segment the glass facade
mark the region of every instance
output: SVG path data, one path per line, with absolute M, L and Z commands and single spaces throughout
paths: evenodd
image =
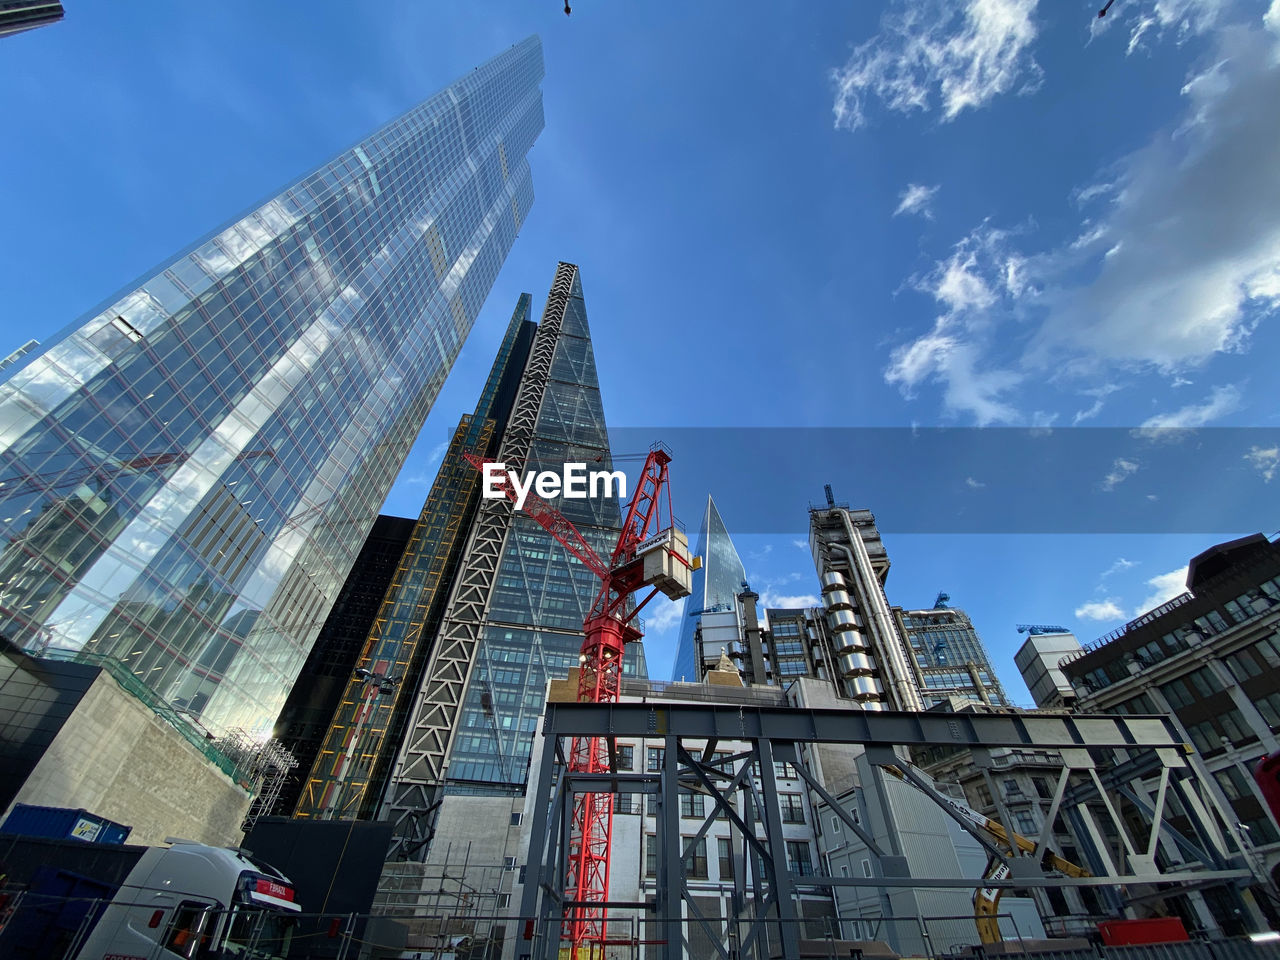
M 924 685 L 921 694 L 926 708 L 950 695 L 980 699 L 979 685 L 994 705 L 1012 705 L 995 673 L 984 645 L 964 610 L 947 607 L 937 607 L 932 609 L 908 611 L 902 617 L 910 646 L 922 673 Z
M 216 730 L 235 727 L 262 734 L 269 729 L 531 206 L 532 190 L 526 154 L 541 130 L 542 47 L 529 37 L 204 241 L 6 369 L 0 387 L 0 629 L 27 650 L 83 651 L 117 659 L 156 693 Z
M 685 601 L 685 612 L 673 661 L 672 680 L 702 680 L 704 660 L 717 661 L 720 654 L 719 646 L 702 654 L 697 650 L 697 634 L 702 613 L 734 612 L 736 619 L 738 611 L 737 594 L 743 590 L 746 577 L 745 568 L 712 499 L 708 497 L 695 552 L 703 558 L 702 568 L 693 572 L 691 596 Z M 734 639 L 742 634 L 739 629 Z
M 530 319 L 531 296 L 523 294 L 519 299 L 473 415 L 461 418 L 398 566 L 363 643 L 357 663 L 373 675 L 368 679 L 357 677 L 348 668 L 340 701 L 326 718 L 320 749 L 305 759 L 311 770 L 292 813 L 299 817 L 344 818 L 373 816 L 421 677 L 480 496 L 480 476 L 463 457 L 468 452 L 487 458 L 495 453 L 507 421 L 537 327 Z M 391 689 L 383 691 L 380 677 L 390 679 Z
M 545 703 L 547 679 L 565 677 L 576 666 L 583 641 L 583 623 L 600 587 L 599 579 L 539 525 L 521 513 L 514 513 L 503 544 L 474 663 L 463 695 L 461 715 L 450 753 L 448 776 L 452 790 L 518 790 L 525 784 L 532 740 Z M 542 387 L 526 471 L 563 469 L 565 462 L 584 462 L 593 470 L 613 470 L 580 277 L 575 273 L 550 363 L 550 375 Z M 601 557 L 610 556 L 621 526 L 621 503 L 617 497 L 557 498 L 548 501 L 573 523 Z M 628 675 L 644 674 L 638 643 L 631 646 L 624 668 Z

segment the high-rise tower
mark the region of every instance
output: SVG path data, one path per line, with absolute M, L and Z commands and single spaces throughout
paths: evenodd
M 828 487 L 828 506 L 810 510 L 810 543 L 821 586 L 834 656 L 832 671 L 847 695 L 862 702 L 864 709 L 922 711 L 921 685 L 910 646 L 897 625 L 883 588 L 890 564 L 873 515 L 867 510 L 853 510 L 833 500 Z
M 919 669 L 922 700 L 926 708 L 950 697 L 958 697 L 997 706 L 1012 706 L 995 671 L 985 646 L 965 611 L 946 604 L 947 594 L 940 594 L 934 608 L 910 610 L 894 609 L 895 618 L 899 618 L 900 630 L 906 637 Z
M 233 726 L 264 733 L 272 723 L 531 206 L 532 190 L 526 155 L 542 127 L 540 43 L 535 36 L 514 46 L 209 238 L 10 366 L 0 387 L 0 629 L 28 650 L 88 651 L 118 659 L 158 694 L 216 730 Z
M 423 813 L 434 808 L 444 793 L 466 794 L 468 802 L 485 797 L 517 797 L 523 792 L 532 737 L 545 701 L 547 679 L 563 679 L 578 662 L 584 620 L 600 587 L 597 577 L 538 524 L 502 500 L 481 500 L 463 552 L 387 790 L 383 814 L 398 822 L 407 857 L 422 856 L 430 832 Z M 586 463 L 593 470 L 613 470 L 580 278 L 576 266 L 560 263 L 495 458 L 520 473 L 563 469 L 566 462 Z M 621 504 L 617 496 L 551 500 L 601 556 L 609 556 L 621 526 Z M 637 644 L 629 657 L 632 673 L 644 671 Z
M 327 724 L 319 750 L 304 758 L 303 788 L 293 813 L 300 818 L 369 818 L 376 814 L 388 767 L 398 751 L 404 729 L 480 499 L 480 476 L 463 458 L 468 452 L 486 458 L 497 452 L 538 326 L 530 318 L 531 296 L 521 294 L 473 415 L 461 417 L 405 550 L 357 658 L 353 657 L 345 674 L 343 693 Z
M 712 498 L 708 496 L 695 553 L 703 558 L 703 566 L 693 572 L 692 593 L 685 603 L 685 612 L 673 660 L 672 680 L 701 681 L 707 669 L 714 668 L 724 648 L 737 643 L 741 635 L 738 595 L 745 587 L 745 568 Z

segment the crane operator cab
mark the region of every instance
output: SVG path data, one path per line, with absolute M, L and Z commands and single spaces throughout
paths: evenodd
M 700 558 L 690 558 L 687 535 L 674 525 L 641 542 L 636 549 L 636 561 L 640 566 L 640 584 L 647 586 L 654 586 L 669 599 L 674 600 L 689 596 L 691 592 L 692 571 L 700 566 Z

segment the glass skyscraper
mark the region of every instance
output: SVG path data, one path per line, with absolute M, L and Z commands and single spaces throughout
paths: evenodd
M 376 816 L 387 771 L 396 755 L 480 498 L 481 475 L 463 458 L 466 453 L 488 458 L 498 450 L 538 326 L 530 318 L 531 296 L 521 294 L 473 415 L 461 417 L 412 533 L 359 653 L 346 667 L 342 697 L 327 719 L 320 746 L 306 758 L 305 785 L 291 812 L 298 817 L 367 819 Z M 357 665 L 368 672 L 367 676 L 352 675 Z
M 703 558 L 702 568 L 693 572 L 692 594 L 685 602 L 685 612 L 673 661 L 672 680 L 700 681 L 704 674 L 704 663 L 718 661 L 721 644 L 706 637 L 699 638 L 699 630 L 724 638 L 724 643 L 737 641 L 741 635 L 737 596 L 743 590 L 746 577 L 744 566 L 712 498 L 709 496 L 701 525 L 695 553 Z
M 14 360 L 0 385 L 0 630 L 29 651 L 89 652 L 118 659 L 155 692 L 215 730 L 268 731 L 532 204 L 527 153 L 543 126 L 541 45 L 535 36 L 512 47 L 67 328 L 41 350 Z
M 933 608 L 903 611 L 902 622 L 909 644 L 920 668 L 922 682 L 921 695 L 926 708 L 948 696 L 959 696 L 999 705 L 1011 705 L 992 665 L 986 648 L 969 618 L 963 610 L 946 606 L 943 593 Z
M 440 792 L 517 795 L 523 792 L 533 737 L 545 703 L 547 679 L 563 679 L 578 662 L 585 618 L 601 585 L 597 577 L 544 529 L 505 500 L 480 500 L 455 577 L 389 784 L 383 815 L 399 822 L 401 837 L 412 840 L 404 822 L 437 803 Z M 560 263 L 525 365 L 513 406 L 494 459 L 520 471 L 563 470 L 565 462 L 585 462 L 591 470 L 613 470 L 612 461 L 580 278 L 576 266 Z M 602 558 L 610 556 L 621 526 L 621 504 L 617 498 L 556 499 L 549 501 L 577 528 Z M 639 645 L 628 652 L 631 676 L 645 672 Z

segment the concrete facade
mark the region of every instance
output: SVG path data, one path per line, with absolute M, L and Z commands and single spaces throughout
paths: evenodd
M 240 828 L 252 798 L 248 789 L 234 782 L 172 726 L 119 686 L 105 670 L 99 674 L 65 721 L 15 796 L 14 803 L 86 809 L 132 827 L 129 842 L 154 846 L 174 836 L 218 846 L 237 846 L 244 836 Z

